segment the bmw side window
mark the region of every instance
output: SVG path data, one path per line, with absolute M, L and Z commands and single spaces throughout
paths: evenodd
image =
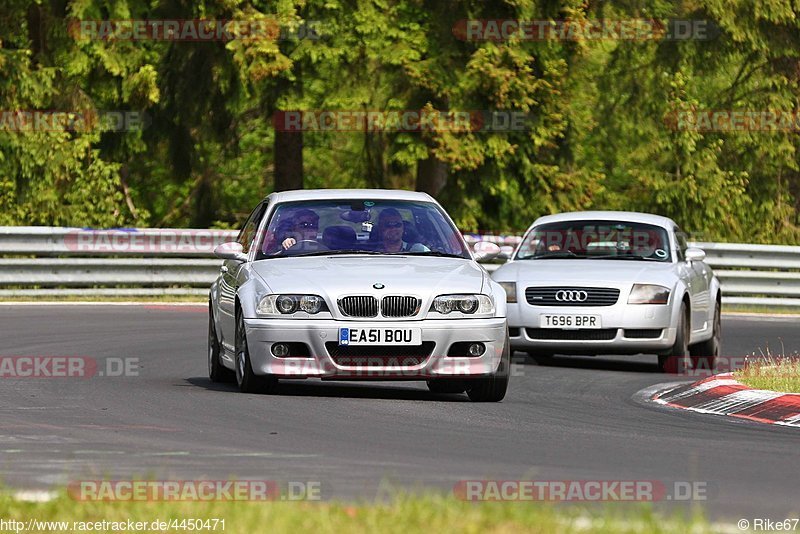
M 260 203 L 252 213 L 242 228 L 236 241 L 242 245 L 244 254 L 249 253 L 249 250 L 254 239 L 257 228 L 265 209 L 265 203 Z

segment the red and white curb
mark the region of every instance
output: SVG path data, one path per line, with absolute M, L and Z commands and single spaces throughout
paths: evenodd
M 723 373 L 689 384 L 680 385 L 655 394 L 650 398 L 655 403 L 675 408 L 688 410 L 699 413 L 729 416 L 759 422 L 800 428 L 800 394 L 784 393 L 753 389 L 733 379 L 732 373 Z

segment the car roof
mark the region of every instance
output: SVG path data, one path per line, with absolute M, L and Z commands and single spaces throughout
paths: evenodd
M 375 189 L 302 189 L 271 193 L 267 198 L 279 202 L 310 200 L 364 199 L 377 200 L 419 201 L 436 202 L 428 193 L 404 190 Z
M 568 212 L 551 215 L 543 216 L 537 219 L 533 224 L 533 226 L 548 223 L 569 221 L 596 220 L 602 221 L 609 220 L 615 220 L 648 224 L 659 226 L 670 229 L 678 225 L 670 218 L 658 215 L 646 213 L 625 211 L 579 211 L 577 212 Z

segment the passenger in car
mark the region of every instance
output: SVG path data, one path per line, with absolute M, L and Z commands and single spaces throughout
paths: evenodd
M 426 252 L 431 249 L 421 243 L 410 243 L 403 240 L 403 236 L 405 229 L 405 225 L 401 215 L 395 208 L 387 208 L 379 213 L 377 228 L 377 233 L 383 252 Z

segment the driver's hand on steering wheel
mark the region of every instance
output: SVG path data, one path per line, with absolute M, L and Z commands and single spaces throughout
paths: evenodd
M 287 237 L 281 244 L 284 250 L 288 249 L 293 246 L 297 243 L 296 239 L 292 237 Z

